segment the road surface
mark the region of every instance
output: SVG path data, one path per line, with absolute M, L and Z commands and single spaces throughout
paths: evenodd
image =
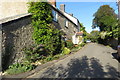
M 54 64 L 42 70 L 37 73 L 35 73 L 34 75 L 27 77 L 30 78 L 118 78 L 118 74 L 120 63 L 115 59 L 116 55 L 116 53 L 117 51 L 109 47 L 94 43 L 90 43 L 86 45 L 82 49 L 75 53 L 62 60 L 61 60 Z

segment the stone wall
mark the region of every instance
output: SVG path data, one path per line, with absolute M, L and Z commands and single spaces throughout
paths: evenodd
M 1 65 L 5 67 L 3 68 L 8 68 L 6 67 L 13 63 L 20 62 L 21 62 L 24 57 L 22 49 L 29 46 L 33 44 L 35 42 L 32 39 L 33 27 L 32 29 L 31 21 L 31 17 L 30 19 L 31 15 L 29 14 L 24 15 L 26 14 L 22 15 L 19 15 L 1 20 L 2 28 L 2 38 L 0 38 L 1 41 L 2 39 L 2 62 L 4 63 Z M 76 32 L 78 31 L 77 26 L 64 16 L 62 14 L 58 14 L 58 21 L 56 22 L 53 21 L 54 24 L 57 28 L 65 33 L 67 38 L 70 39 L 72 39 L 72 37 L 75 33 Z M 68 21 L 68 27 L 65 26 L 65 22 L 66 18 Z
M 0 23 L 0 56 L 2 56 L 2 25 Z M 2 61 L 2 57 L 0 57 L 0 72 L 2 71 L 2 67 L 1 66 L 2 66 L 1 61 L 2 63 L 1 59 Z
M 58 14 L 58 21 L 56 22 L 58 26 L 59 24 L 59 29 L 63 31 L 66 35 L 66 36 L 68 39 L 72 39 L 72 36 L 76 33 L 74 32 L 78 32 L 77 26 L 74 24 L 69 20 L 67 18 L 60 14 Z M 65 26 L 65 20 L 68 20 L 68 27 Z
M 27 47 L 34 43 L 34 41 L 32 39 L 32 35 L 33 29 L 31 23 L 30 15 L 26 15 L 28 16 L 24 16 L 14 20 L 8 21 L 4 23 L 3 21 L 2 26 L 2 57 L 3 55 L 2 60 L 3 68 L 5 68 L 10 64 L 17 62 L 20 62 L 23 58 L 24 56 L 22 50 L 25 47 Z
M 108 40 L 107 39 L 107 44 L 111 46 L 112 48 L 117 49 L 118 44 L 118 40 L 113 38 Z

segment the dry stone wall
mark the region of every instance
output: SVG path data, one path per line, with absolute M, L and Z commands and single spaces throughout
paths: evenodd
M 4 68 L 13 63 L 20 62 L 21 62 L 24 57 L 23 48 L 28 47 L 35 42 L 33 41 L 32 37 L 33 29 L 31 23 L 30 15 L 28 16 L 27 16 L 17 19 L 3 23 L 2 24 L 2 57 L 3 55 L 2 60 L 3 68 Z

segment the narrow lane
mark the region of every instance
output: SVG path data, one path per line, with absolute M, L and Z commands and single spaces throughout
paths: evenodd
M 30 78 L 118 78 L 118 70 L 119 72 L 118 64 L 120 67 L 120 63 L 114 58 L 116 54 L 117 51 L 112 49 L 112 48 L 104 46 L 99 44 L 94 43 L 90 43 L 88 44 L 83 48 L 79 51 L 62 60 L 61 60 L 58 62 L 49 67 L 42 70 L 37 73 L 34 74 L 34 75 L 27 77 Z

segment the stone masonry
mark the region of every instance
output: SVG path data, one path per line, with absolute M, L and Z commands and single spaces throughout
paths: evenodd
M 33 41 L 32 36 L 33 28 L 32 28 L 30 16 L 25 16 L 14 20 L 3 23 L 2 24 L 2 59 L 3 57 L 2 61 L 2 63 L 3 61 L 2 66 L 6 67 L 10 64 L 17 62 L 23 61 L 22 60 L 24 56 L 24 52 L 23 54 L 22 49 L 29 46 L 35 42 Z M 6 65 L 7 63 L 8 65 Z
M 2 25 L 0 23 L 0 57 L 2 54 Z M 1 64 L 2 60 L 1 62 L 2 58 L 1 56 L 0 59 L 0 73 L 2 69 Z

